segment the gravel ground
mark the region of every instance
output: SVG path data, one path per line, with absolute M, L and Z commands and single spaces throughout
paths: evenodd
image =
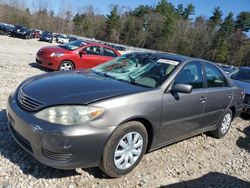
M 13 38 L 6 36 L 0 36 L 0 187 L 8 188 L 13 187 L 51 187 L 67 187 L 71 188 L 80 187 L 179 187 L 250 187 L 250 122 L 248 117 L 240 118 L 236 118 L 233 123 L 230 131 L 222 140 L 215 139 L 205 134 L 200 135 L 155 151 L 145 155 L 138 167 L 132 172 L 126 176 L 116 179 L 109 179 L 101 172 L 97 168 L 83 169 L 78 169 L 70 171 L 66 171 L 54 169 L 41 164 L 25 152 L 14 142 L 9 133 L 6 124 L 5 105 L 9 94 L 25 79 L 31 76 L 43 73 L 45 70 L 37 68 L 34 63 L 35 54 L 38 49 L 43 46 L 50 45 L 49 43 L 41 42 L 34 40 L 25 40 Z

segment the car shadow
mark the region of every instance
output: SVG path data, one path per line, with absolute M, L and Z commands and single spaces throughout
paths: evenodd
M 250 121 L 247 126 L 246 124 L 246 126 L 243 131 L 238 128 L 236 129 L 240 132 L 244 133 L 245 134 L 244 138 L 243 136 L 240 136 L 236 142 L 236 145 L 241 148 L 249 152 L 250 154 Z
M 60 178 L 73 176 L 80 175 L 76 170 L 63 170 L 52 168 L 42 164 L 36 160 L 20 147 L 14 140 L 10 134 L 7 125 L 7 121 L 6 110 L 4 109 L 0 111 L 0 154 L 11 162 L 18 166 L 23 173 L 27 175 L 30 175 L 38 179 L 43 178 L 43 179 L 47 179 Z
M 47 72 L 52 72 L 52 70 L 45 68 L 34 62 L 28 64 L 30 65 L 30 66 L 34 68 L 36 68 L 42 71 Z
M 250 120 L 250 114 L 241 113 L 240 118 L 242 118 L 244 120 Z
M 179 183 L 175 183 L 175 184 L 161 186 L 161 188 L 196 188 L 209 187 L 214 188 L 212 187 L 229 188 L 240 187 L 245 188 L 250 187 L 250 182 L 245 181 L 241 179 L 228 175 L 221 173 L 215 172 L 211 172 L 199 178 L 187 181 L 183 181 Z

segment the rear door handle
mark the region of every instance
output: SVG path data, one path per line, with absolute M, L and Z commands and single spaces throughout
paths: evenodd
M 226 97 L 229 99 L 233 98 L 232 97 L 232 94 L 231 93 L 227 93 Z

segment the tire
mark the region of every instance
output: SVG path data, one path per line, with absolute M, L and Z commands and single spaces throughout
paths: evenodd
M 118 127 L 113 133 L 106 144 L 104 148 L 102 159 L 100 163 L 99 167 L 104 173 L 113 178 L 120 177 L 130 172 L 138 165 L 146 151 L 148 140 L 148 136 L 146 128 L 139 122 L 135 121 L 131 121 L 124 124 Z M 118 155 L 115 157 L 115 153 Z M 131 144 L 130 146 L 129 141 Z
M 222 119 L 219 123 L 216 130 L 210 132 L 213 137 L 217 138 L 221 138 L 225 136 L 229 130 L 231 126 L 231 123 L 233 119 L 232 111 L 229 108 L 225 113 Z
M 75 70 L 74 69 L 74 64 L 70 61 L 63 61 L 60 66 L 59 69 L 61 71 Z

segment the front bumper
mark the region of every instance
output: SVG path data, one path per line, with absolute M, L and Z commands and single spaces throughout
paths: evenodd
M 36 59 L 36 63 L 37 63 L 41 66 L 46 68 L 54 70 L 58 70 L 58 68 L 60 64 L 61 61 L 60 58 L 55 58 L 47 56 L 38 56 L 37 54 Z
M 7 113 L 9 130 L 16 142 L 25 150 L 39 161 L 42 163 L 55 168 L 64 169 L 69 169 L 93 167 L 98 166 L 101 159 L 104 147 L 114 128 L 110 127 L 106 128 L 98 128 L 88 124 L 73 126 L 63 126 L 54 124 L 54 125 L 38 119 L 33 116 L 31 112 L 28 112 L 20 108 L 15 98 L 10 96 L 7 105 Z
M 40 38 L 40 41 L 44 41 L 49 42 L 53 40 L 50 38 Z

